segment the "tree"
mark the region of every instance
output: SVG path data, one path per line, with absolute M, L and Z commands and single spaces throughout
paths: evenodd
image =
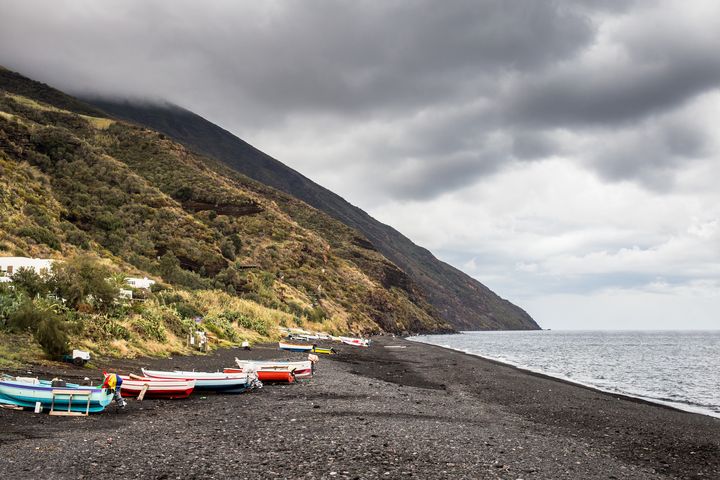
M 69 347 L 69 340 L 67 332 L 67 323 L 63 321 L 61 317 L 50 308 L 40 308 L 31 301 L 25 301 L 16 311 L 11 314 L 9 324 L 11 329 L 17 331 L 28 331 L 32 333 L 45 352 L 52 358 L 59 357 L 68 351 Z
M 57 262 L 53 264 L 53 271 L 52 280 L 56 294 L 65 300 L 69 307 L 76 308 L 82 303 L 90 303 L 100 310 L 107 310 L 119 296 L 119 290 L 113 283 L 110 270 L 93 257 L 79 255 L 64 262 Z
M 50 291 L 49 279 L 46 274 L 38 274 L 33 268 L 21 267 L 11 276 L 14 288 L 25 293 L 31 298 L 38 296 L 44 296 Z

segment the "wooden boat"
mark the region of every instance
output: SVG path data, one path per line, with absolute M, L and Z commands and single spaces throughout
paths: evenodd
M 161 379 L 131 375 L 129 376 L 120 375 L 123 381 L 120 393 L 125 397 L 136 397 L 147 387 L 143 398 L 153 398 L 174 399 L 187 398 L 194 390 L 196 381 L 192 379 Z
M 293 344 L 285 342 L 279 342 L 279 349 L 288 351 L 297 352 L 309 352 L 313 349 L 313 345 Z
M 274 383 L 280 382 L 285 383 L 291 383 L 295 381 L 294 369 L 282 368 L 275 369 L 257 370 L 256 372 L 259 380 L 263 382 Z M 246 371 L 245 369 L 237 367 L 239 368 L 226 368 L 222 371 L 225 373 L 242 373 Z
M 262 386 L 254 372 L 248 372 L 228 374 L 221 372 L 203 372 L 181 371 L 157 371 L 142 369 L 143 376 L 155 379 L 178 380 L 195 380 L 195 390 L 212 391 L 226 393 L 241 393 L 249 389 L 258 388 Z
M 288 335 L 288 338 L 294 340 L 307 341 L 311 342 L 312 341 L 318 340 L 321 338 L 317 335 L 311 334 L 300 334 L 292 333 Z
M 356 338 L 350 337 L 339 337 L 340 341 L 345 344 L 356 346 L 364 347 L 368 347 L 369 345 L 369 339 Z
M 314 353 L 331 355 L 336 354 L 336 351 L 332 348 L 317 347 L 313 347 L 312 352 Z
M 292 370 L 296 379 L 310 378 L 313 374 L 312 364 L 309 360 L 301 361 L 279 361 L 271 360 L 267 361 L 255 360 L 241 360 L 236 358 L 235 361 L 239 368 L 243 370 L 249 369 L 254 370 L 258 373 L 262 371 L 273 371 Z
M 2 377 L 0 381 L 0 404 L 10 405 L 27 408 L 33 408 L 38 401 L 43 407 L 48 409 L 52 406 L 59 411 L 83 413 L 95 413 L 103 411 L 112 399 L 112 395 L 107 390 L 98 387 L 82 386 L 75 384 L 66 384 L 61 387 L 53 387 L 51 382 L 34 378 L 18 377 Z

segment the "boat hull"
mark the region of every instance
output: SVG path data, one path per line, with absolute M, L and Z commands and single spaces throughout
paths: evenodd
M 311 352 L 314 346 L 310 345 L 292 344 L 283 342 L 279 342 L 279 349 L 294 352 Z
M 91 413 L 102 412 L 112 399 L 112 395 L 107 390 L 98 388 L 69 385 L 61 388 L 54 388 L 45 384 L 27 384 L 23 382 L 0 380 L 0 403 L 28 408 L 33 408 L 39 401 L 44 408 L 49 408 L 54 403 L 54 408 L 58 410 L 70 411 L 84 413 L 86 410 Z M 91 390 L 89 409 L 86 395 L 71 398 L 69 395 L 53 395 L 53 390 Z
M 193 391 L 195 387 L 195 380 L 164 380 L 148 378 L 133 378 L 125 376 L 120 376 L 123 380 L 122 386 L 120 391 L 123 397 L 138 397 L 147 384 L 147 388 L 143 398 L 170 399 L 178 399 L 187 398 Z
M 156 379 L 173 379 L 194 380 L 195 384 L 194 391 L 212 391 L 220 393 L 240 393 L 262 385 L 257 385 L 257 376 L 243 373 L 239 374 L 227 374 L 220 372 L 216 372 L 210 373 L 206 372 L 160 371 L 154 371 L 142 369 L 143 376 Z
M 365 339 L 354 338 L 350 337 L 339 337 L 339 340 L 344 344 L 361 347 L 369 347 L 369 341 Z
M 285 370 L 257 370 L 256 372 L 259 380 L 265 383 L 291 383 L 295 381 L 295 376 L 291 371 Z M 242 373 L 245 371 L 240 368 L 225 368 L 223 373 Z
M 308 360 L 298 361 L 287 361 L 259 360 L 255 361 L 251 360 L 241 360 L 237 358 L 235 360 L 238 367 L 244 371 L 247 371 L 245 369 L 250 368 L 256 371 L 261 370 L 268 370 L 272 369 L 277 370 L 288 369 L 294 372 L 295 379 L 303 379 L 312 377 L 313 373 L 312 363 Z
M 332 355 L 336 353 L 334 349 L 330 348 L 316 347 L 312 349 L 312 353 L 331 355 Z

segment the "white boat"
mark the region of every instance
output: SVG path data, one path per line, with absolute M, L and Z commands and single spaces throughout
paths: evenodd
M 303 361 L 290 361 L 258 360 L 241 360 L 236 358 L 235 360 L 238 367 L 244 371 L 248 370 L 261 371 L 294 371 L 295 378 L 307 378 L 312 376 L 312 365 L 309 360 Z
M 349 337 L 339 337 L 340 341 L 345 344 L 356 346 L 365 347 L 369 347 L 370 340 L 368 339 L 357 338 Z
M 262 387 L 262 384 L 258 381 L 256 373 L 249 371 L 241 373 L 207 372 L 181 371 L 158 371 L 142 369 L 143 376 L 158 379 L 170 379 L 191 380 L 195 380 L 195 390 L 207 390 L 228 393 L 239 393 L 249 389 Z

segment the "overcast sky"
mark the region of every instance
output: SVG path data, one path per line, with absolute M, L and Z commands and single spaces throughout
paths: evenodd
M 0 64 L 73 93 L 170 100 L 220 125 L 349 200 L 526 309 L 544 328 L 720 328 L 720 2 L 715 0 L 639 1 L 620 0 L 324 1 L 18 1 L 0 0 Z

